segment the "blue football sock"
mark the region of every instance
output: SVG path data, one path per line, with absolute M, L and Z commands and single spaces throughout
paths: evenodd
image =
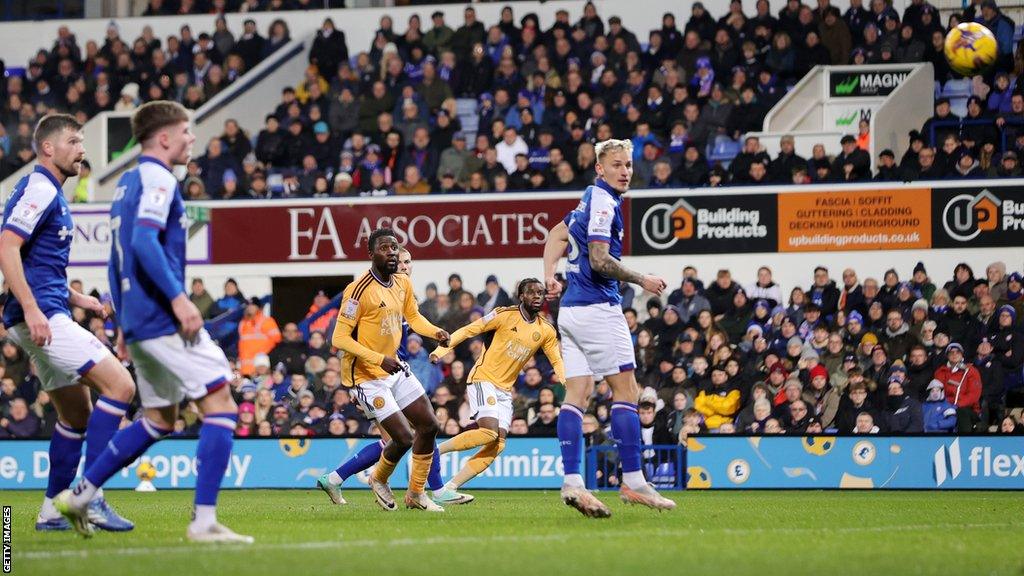
M 131 463 L 143 454 L 154 443 L 172 431 L 160 428 L 144 417 L 136 421 L 127 427 L 117 432 L 93 463 L 85 470 L 84 478 L 95 487 L 100 487 L 111 477 L 125 466 Z
M 383 445 L 378 441 L 369 444 L 363 448 L 353 457 L 344 462 L 341 466 L 336 469 L 336 473 L 341 477 L 342 482 L 353 475 L 365 470 L 377 463 L 383 450 Z
M 581 449 L 583 445 L 582 423 L 583 411 L 574 405 L 568 404 L 562 404 L 557 420 L 557 430 L 565 475 L 580 475 Z
M 82 447 L 85 440 L 85 429 L 73 429 L 58 420 L 52 435 L 49 447 L 49 471 L 47 489 L 45 494 L 47 498 L 52 498 L 70 486 L 75 477 L 82 452 Z
M 88 423 L 86 441 L 86 449 L 85 470 L 89 469 L 103 451 L 119 429 L 120 423 L 128 408 L 128 404 L 101 396 L 96 404 Z
M 437 447 L 435 443 L 432 461 L 427 480 L 427 485 L 430 490 L 441 490 L 444 486 L 440 472 L 440 455 Z
M 613 402 L 611 409 L 611 421 L 612 435 L 618 443 L 619 457 L 623 472 L 635 472 L 641 470 L 641 454 L 640 450 L 641 434 L 641 428 L 636 404 L 624 402 Z
M 197 460 L 197 477 L 194 503 L 198 506 L 215 506 L 219 490 L 231 456 L 233 437 L 237 422 L 237 413 L 212 413 L 204 416 L 200 432 L 196 454 Z

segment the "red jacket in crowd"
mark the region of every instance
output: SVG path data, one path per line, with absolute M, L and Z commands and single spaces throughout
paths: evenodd
M 970 408 L 976 413 L 980 413 L 980 399 L 982 391 L 982 385 L 980 373 L 974 366 L 968 363 L 961 363 L 955 366 L 951 366 L 947 363 L 936 370 L 934 378 L 943 383 L 947 401 L 960 408 Z

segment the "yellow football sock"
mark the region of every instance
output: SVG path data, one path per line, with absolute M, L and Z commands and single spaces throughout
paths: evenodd
M 497 432 L 483 428 L 468 430 L 442 443 L 438 448 L 440 454 L 444 454 L 455 451 L 462 451 L 492 443 L 498 436 Z
M 409 491 L 415 493 L 422 493 L 429 473 L 433 457 L 433 452 L 425 454 L 412 454 L 412 460 L 409 487 Z
M 450 482 L 455 490 L 457 489 L 473 478 L 480 474 L 490 466 L 498 455 L 502 452 L 505 446 L 505 439 L 500 438 L 495 441 L 490 443 L 485 446 L 467 461 L 466 465 L 456 474 Z
M 389 479 L 396 467 L 397 463 L 392 462 L 385 457 L 383 453 L 382 453 L 374 469 L 373 476 L 376 481 L 384 483 L 388 482 Z

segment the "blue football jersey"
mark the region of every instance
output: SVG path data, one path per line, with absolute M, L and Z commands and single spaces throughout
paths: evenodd
M 562 306 L 583 306 L 605 303 L 620 306 L 621 298 L 618 288 L 618 280 L 606 277 L 590 268 L 588 243 L 594 241 L 609 243 L 609 254 L 616 259 L 621 259 L 624 228 L 621 206 L 623 197 L 600 178 L 595 184 L 587 188 L 578 206 L 565 217 L 564 221 L 568 227 L 569 237 L 567 272 L 568 287 L 561 302 Z
M 70 316 L 68 303 L 69 293 L 66 269 L 68 265 L 74 229 L 71 213 L 58 181 L 48 170 L 38 165 L 34 170 L 17 183 L 5 207 L 3 217 L 3 230 L 10 230 L 25 239 L 21 254 L 26 281 L 41 311 L 49 318 L 61 312 Z M 24 310 L 10 290 L 3 314 L 3 321 L 6 328 L 24 322 Z
M 111 210 L 112 248 L 108 272 L 114 304 L 126 342 L 145 340 L 176 333 L 177 323 L 170 301 L 177 294 L 184 292 L 184 276 L 186 256 L 187 219 L 177 180 L 168 167 L 152 157 L 142 156 L 137 167 L 125 173 L 119 180 Z M 163 257 L 136 248 L 142 227 L 156 229 L 159 249 Z M 161 269 L 147 268 L 146 264 L 159 265 Z

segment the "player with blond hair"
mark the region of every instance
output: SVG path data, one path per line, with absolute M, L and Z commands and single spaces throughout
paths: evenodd
M 627 140 L 611 139 L 597 144 L 596 182 L 586 189 L 578 206 L 550 231 L 544 251 L 544 275 L 549 298 L 557 298 L 563 289 L 555 276 L 556 267 L 568 247 L 566 273 L 568 286 L 562 298 L 558 321 L 566 373 L 566 397 L 559 414 L 557 425 L 565 475 L 561 495 L 564 502 L 590 517 L 609 517 L 611 511 L 585 488 L 580 471 L 580 454 L 582 447 L 582 420 L 597 380 L 606 379 L 614 392 L 611 413 L 612 435 L 617 441 L 623 473 L 620 495 L 623 501 L 662 510 L 674 509 L 675 502 L 661 496 L 646 480 L 641 469 L 641 430 L 637 406 L 639 388 L 636 380 L 632 340 L 621 309 L 620 281 L 639 285 L 649 292 L 659 296 L 667 285 L 662 278 L 633 271 L 621 263 L 624 224 L 621 205 L 633 175 L 632 144 Z

